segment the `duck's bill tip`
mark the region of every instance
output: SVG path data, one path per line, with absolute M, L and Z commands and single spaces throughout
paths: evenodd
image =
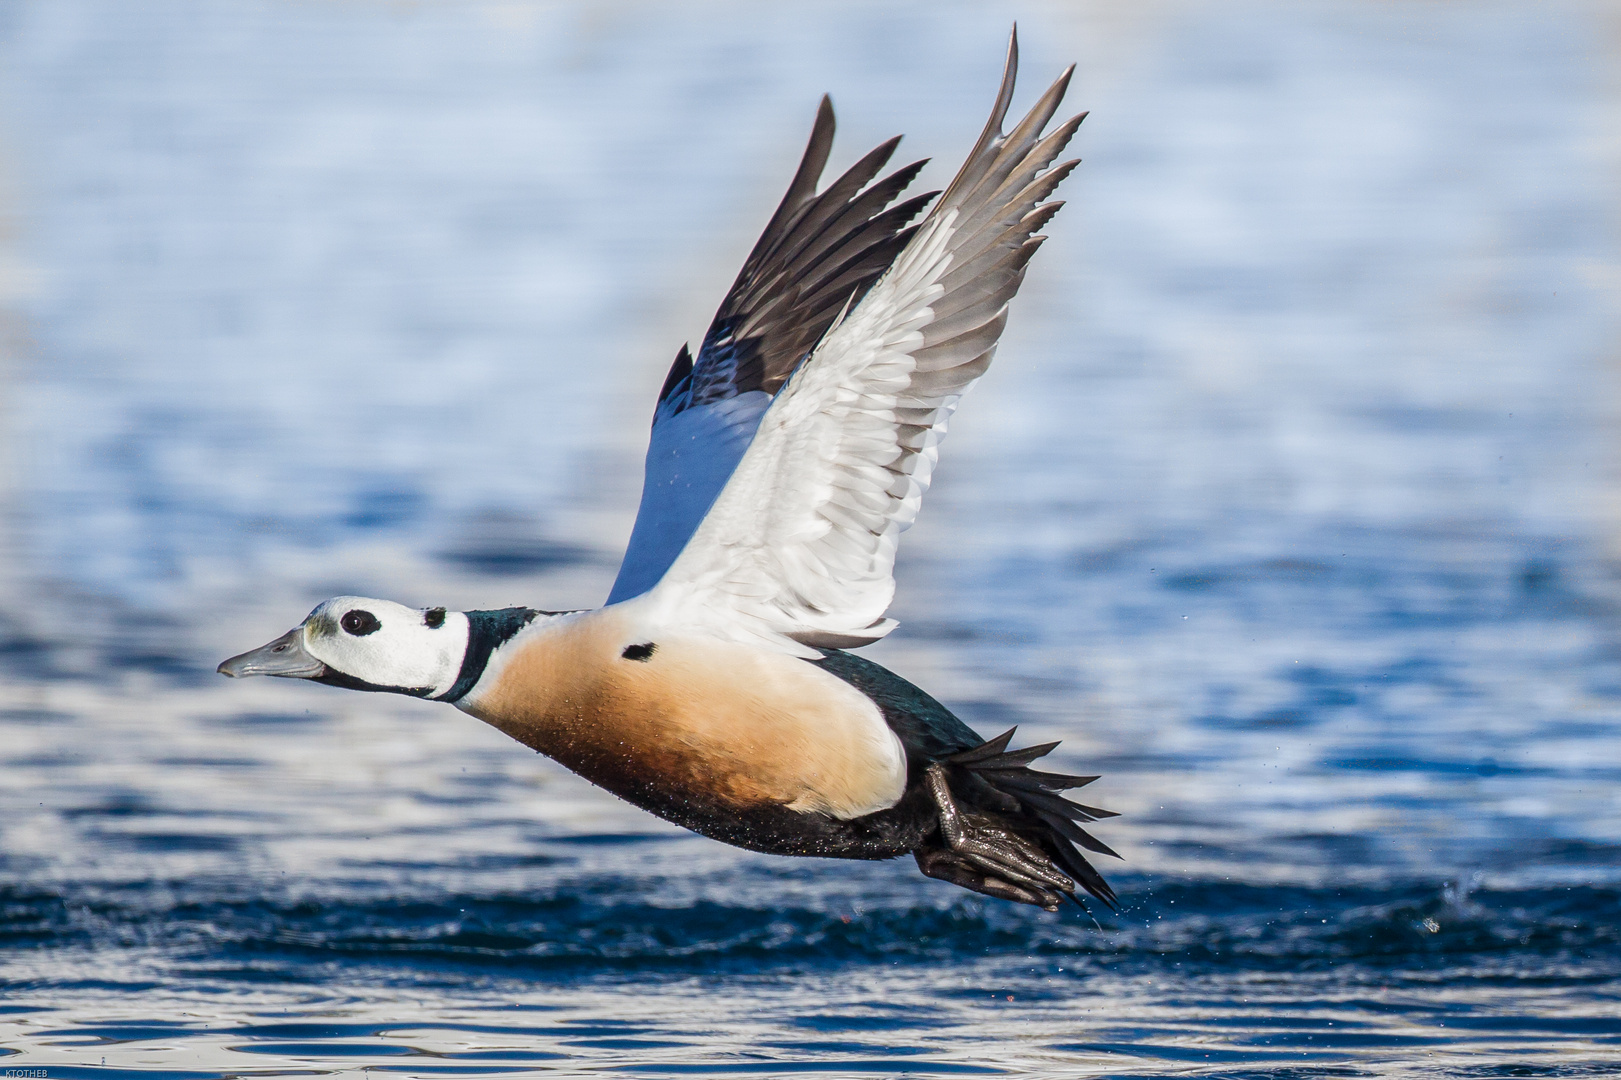
M 303 646 L 303 627 L 297 627 L 281 637 L 261 647 L 227 659 L 218 666 L 217 672 L 228 677 L 237 678 L 260 676 L 309 679 L 318 677 L 326 672 L 326 665 L 309 654 Z

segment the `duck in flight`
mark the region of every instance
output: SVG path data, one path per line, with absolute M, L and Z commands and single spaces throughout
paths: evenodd
M 917 516 L 949 417 L 966 389 L 986 370 L 1043 228 L 1062 204 L 1047 199 L 1078 162 L 1054 163 L 1086 114 L 1047 131 L 1074 69 L 1064 72 L 1011 131 L 1003 132 L 1018 65 L 1015 33 L 995 106 L 983 133 L 948 188 L 892 205 L 925 162 L 916 162 L 875 181 L 900 139 L 881 144 L 818 194 L 834 131 L 832 106 L 824 97 L 799 169 L 693 357 L 683 345 L 657 398 L 640 508 L 622 566 L 604 608 L 588 611 L 420 609 L 353 595 L 328 599 L 285 636 L 219 665 L 226 676 L 272 675 L 448 702 L 638 806 L 703 835 L 751 850 L 784 855 L 883 860 L 911 853 L 923 873 L 983 894 L 1055 910 L 1080 890 L 1113 907 L 1116 895 L 1081 851 L 1116 854 L 1081 826 L 1112 814 L 1061 795 L 1096 779 L 1031 769 L 1056 743 L 1009 750 L 1012 730 L 987 742 L 919 687 L 847 651 L 887 635 L 898 536 Z

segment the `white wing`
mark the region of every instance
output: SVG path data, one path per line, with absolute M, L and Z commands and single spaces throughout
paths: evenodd
M 925 163 L 918 161 L 874 182 L 899 142 L 898 136 L 876 147 L 819 194 L 815 189 L 830 153 L 835 125 L 831 102 L 824 96 L 799 169 L 707 331 L 696 361 L 682 347 L 659 396 L 647 455 L 641 504 L 622 565 L 607 602 L 611 604 L 642 594 L 656 585 L 688 542 L 740 462 L 773 396 L 831 325 L 852 292 L 864 292 L 880 277 L 914 233 L 909 224 L 937 193 L 929 193 L 889 207 Z
M 847 647 L 876 641 L 896 625 L 883 617 L 894 593 L 893 567 L 899 534 L 915 520 L 948 419 L 964 391 L 988 367 L 1027 263 L 1045 237 L 1033 235 L 1062 205 L 1042 202 L 1078 162 L 1049 167 L 1085 116 L 1077 116 L 1042 136 L 1067 87 L 1070 71 L 1059 78 L 1012 133 L 1001 134 L 1017 67 L 1017 39 L 1011 43 L 1000 95 L 983 135 L 948 190 L 883 278 L 836 324 L 780 391 L 727 485 L 668 573 L 649 597 L 665 620 L 702 625 L 720 635 L 792 645 Z

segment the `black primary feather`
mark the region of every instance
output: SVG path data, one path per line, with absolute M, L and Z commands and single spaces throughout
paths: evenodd
M 831 102 L 825 95 L 796 175 L 712 321 L 695 361 L 684 346 L 669 373 L 659 397 L 660 416 L 756 390 L 774 394 L 830 327 L 847 302 L 860 299 L 896 258 L 914 232 L 908 225 L 938 193 L 928 193 L 887 209 L 926 162 L 915 162 L 869 184 L 893 153 L 900 137 L 881 143 L 819 194 L 815 190 L 828 158 L 836 125 Z

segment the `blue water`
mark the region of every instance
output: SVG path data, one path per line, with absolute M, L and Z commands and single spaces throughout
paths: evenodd
M 1614 13 L 1604 4 L 1154 4 L 151 3 L 20 0 L 0 7 L 0 1037 L 0 1070 L 51 1077 L 549 1073 L 1304 1077 L 1602 1075 L 1621 1069 L 1621 499 L 1615 348 L 1621 291 Z M 595 605 L 605 594 L 630 525 L 652 396 L 679 342 L 697 337 L 783 187 L 824 89 L 841 109 L 835 168 L 898 130 L 937 186 L 977 132 L 1015 16 L 1031 85 L 1077 59 L 1083 165 L 1019 300 L 996 366 L 959 412 L 930 501 L 902 550 L 897 634 L 867 652 L 943 698 L 981 731 L 1062 740 L 1057 768 L 1096 773 L 1123 911 L 1050 915 L 961 893 L 902 864 L 769 859 L 696 838 L 626 806 L 458 712 L 429 703 L 212 674 L 218 659 L 278 635 L 323 597 L 348 592 L 463 607 Z

